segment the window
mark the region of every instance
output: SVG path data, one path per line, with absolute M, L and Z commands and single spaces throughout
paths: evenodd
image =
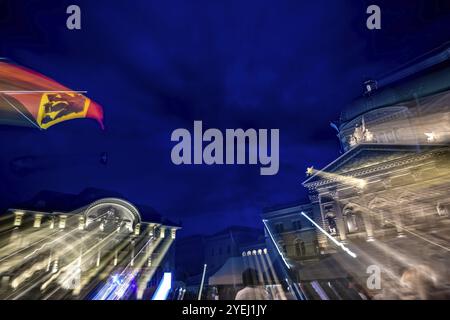
M 358 218 L 354 213 L 349 213 L 346 218 L 347 222 L 347 227 L 349 232 L 357 232 L 359 231 L 359 227 Z
M 300 220 L 294 220 L 292 223 L 293 228 L 294 230 L 298 230 L 302 229 L 302 225 Z
M 326 217 L 325 217 L 328 223 L 328 229 L 331 235 L 335 235 L 337 232 L 336 220 L 336 216 L 332 212 L 328 212 L 330 213 L 327 213 Z
M 217 254 L 222 255 L 222 247 L 219 248 L 219 253 Z
M 42 214 L 36 214 L 35 217 L 33 227 L 35 228 L 39 228 L 41 225 L 42 218 Z
M 231 252 L 231 248 L 229 244 L 227 247 L 227 254 L 230 254 Z
M 283 252 L 281 253 L 287 254 L 287 248 L 284 242 L 280 241 L 279 243 L 278 241 L 278 248 Z
M 283 233 L 284 231 L 284 227 L 283 223 L 276 223 L 275 225 L 275 229 L 276 233 Z
M 295 255 L 298 256 L 304 256 L 306 253 L 306 249 L 305 244 L 304 242 L 300 240 L 296 240 L 295 243 Z
M 307 219 L 308 220 L 303 220 L 305 228 L 315 228 L 315 226 L 311 221 Z M 309 218 L 313 221 L 315 221 L 314 212 L 310 210 L 308 210 L 304 212 L 307 216 Z M 324 208 L 325 212 L 328 212 L 329 210 L 330 209 Z
M 314 243 L 314 250 L 315 254 L 319 254 L 320 252 L 320 246 L 318 240 L 314 240 L 313 245 Z
M 23 214 L 22 212 L 17 212 L 15 213 L 14 226 L 20 226 L 22 222 L 22 218 Z
M 59 217 L 59 227 L 60 229 L 64 229 L 66 225 L 66 220 L 67 216 L 63 215 L 62 215 L 60 216 Z

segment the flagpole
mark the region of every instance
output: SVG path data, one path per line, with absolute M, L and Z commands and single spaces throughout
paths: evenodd
M 42 90 L 19 90 L 15 91 L 0 91 L 0 93 L 7 94 L 24 94 L 43 93 L 87 93 L 87 91 L 69 90 L 50 90 L 46 91 Z
M 29 118 L 21 111 L 15 106 L 2 94 L 2 98 L 13 108 L 27 120 L 36 127 L 41 130 L 41 127 L 40 127 L 33 121 Z
M 200 287 L 198 295 L 198 300 L 201 300 L 201 296 L 204 283 L 205 276 L 206 272 L 207 264 L 204 264 L 204 266 L 202 278 Z

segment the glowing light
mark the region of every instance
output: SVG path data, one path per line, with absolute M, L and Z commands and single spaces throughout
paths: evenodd
M 171 288 L 172 280 L 172 274 L 167 272 L 165 273 L 164 273 L 163 277 L 153 297 L 152 296 L 152 300 L 166 300 Z
M 307 175 L 309 171 L 310 172 L 311 172 L 310 176 L 313 173 L 318 176 L 322 178 L 327 179 L 334 181 L 338 181 L 344 184 L 360 188 L 362 189 L 366 187 L 367 183 L 367 181 L 363 179 L 351 177 L 352 176 L 346 176 L 328 172 L 320 170 L 316 170 L 312 167 L 307 169 Z
M 313 175 L 314 171 L 314 167 L 312 166 L 310 167 L 308 167 L 306 171 L 306 175 L 309 176 Z
M 289 269 L 290 269 L 290 265 L 289 264 L 286 260 L 283 254 L 278 247 L 278 246 L 275 240 L 274 239 L 272 234 L 269 229 L 267 225 L 267 220 L 263 220 L 264 225 L 274 245 L 277 250 L 283 261 L 287 267 Z
M 433 132 L 429 132 L 427 133 L 423 133 L 425 134 L 427 138 L 427 142 L 435 142 L 437 139 L 436 134 Z
M 204 282 L 206 273 L 207 265 L 208 264 L 204 264 L 203 272 L 202 277 L 202 278 L 198 294 L 198 300 L 201 300 L 201 298 Z
M 340 247 L 348 254 L 352 257 L 356 259 L 357 255 L 349 249 L 342 243 L 338 241 L 332 236 L 322 228 L 313 220 L 302 211 L 301 214 L 306 218 L 316 227 L 323 233 L 334 243 L 339 247 Z
M 328 296 L 320 285 L 317 281 L 313 281 L 312 280 L 311 285 L 318 295 L 320 296 L 321 300 L 330 300 Z

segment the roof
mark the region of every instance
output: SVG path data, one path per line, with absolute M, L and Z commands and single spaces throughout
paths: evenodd
M 293 202 L 288 203 L 290 202 L 279 204 L 268 207 L 263 208 L 262 212 L 265 213 L 269 213 L 275 211 L 281 210 L 283 209 L 287 209 L 295 207 L 306 206 L 311 206 L 310 200 L 306 197 L 301 200 Z
M 125 199 L 120 193 L 108 190 L 95 188 L 87 188 L 78 194 L 73 194 L 63 193 L 55 191 L 45 190 L 39 192 L 34 197 L 27 201 L 15 204 L 13 207 L 25 210 L 43 212 L 72 212 L 87 206 L 96 201 L 107 198 L 114 198 Z M 147 205 L 132 203 L 138 210 L 143 221 L 150 221 L 164 224 L 170 226 L 179 226 L 179 224 L 162 217 L 155 209 Z
M 15 207 L 26 210 L 50 212 L 58 211 L 63 212 L 70 212 L 81 208 L 103 198 L 123 198 L 123 196 L 119 193 L 101 189 L 92 188 L 88 188 L 77 194 L 62 193 L 57 191 L 45 190 L 41 191 L 31 198 L 30 200 L 14 205 Z
M 390 161 L 395 161 L 403 157 L 420 154 L 426 151 L 442 149 L 449 147 L 445 145 L 434 144 L 426 145 L 394 144 L 384 144 L 377 143 L 373 144 L 360 144 L 352 148 L 327 165 L 319 171 L 330 173 L 336 173 L 341 174 L 355 171 L 376 165 L 382 162 L 386 163 Z M 320 175 L 317 172 L 301 183 L 305 186 L 315 181 L 322 179 Z
M 340 123 L 341 128 L 348 122 L 364 114 L 369 111 L 410 101 L 416 98 L 427 96 L 448 90 L 450 90 L 450 47 L 449 47 L 415 64 L 406 67 L 385 78 L 378 81 L 380 85 L 385 86 L 376 90 L 370 95 L 357 98 L 341 112 Z
M 230 257 L 225 263 L 217 272 L 210 276 L 208 281 L 209 285 L 238 285 L 242 284 L 242 275 L 243 271 L 252 266 L 245 262 L 244 257 Z M 268 272 L 268 264 L 266 263 L 260 265 L 260 269 L 259 272 Z

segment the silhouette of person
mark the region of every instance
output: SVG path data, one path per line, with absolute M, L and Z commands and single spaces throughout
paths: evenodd
M 248 268 L 242 274 L 242 279 L 244 286 L 244 288 L 237 292 L 235 300 L 269 300 L 269 294 L 261 284 L 259 280 L 259 275 L 256 269 Z

